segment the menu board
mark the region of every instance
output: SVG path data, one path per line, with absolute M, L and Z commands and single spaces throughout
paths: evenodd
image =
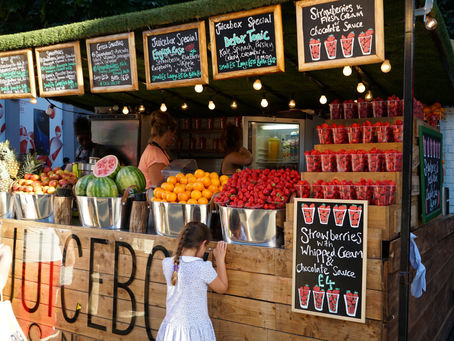
M 334 68 L 349 65 L 376 63 L 384 60 L 384 34 L 383 11 L 383 0 L 315 0 L 313 1 L 300 1 L 296 3 L 299 71 Z
M 37 65 L 39 90 L 42 97 L 69 95 L 82 95 L 84 91 L 83 74 L 82 69 L 80 49 L 80 44 L 77 40 L 76 42 L 62 44 L 37 48 L 35 50 Z
M 281 10 L 281 5 L 275 5 L 252 10 L 222 15 L 210 18 L 210 28 L 211 48 L 213 64 L 213 79 L 219 79 L 231 78 L 281 72 L 285 72 Z
M 209 80 L 208 75 L 208 66 L 206 46 L 206 41 L 205 22 L 201 22 L 193 23 L 159 29 L 143 32 L 144 55 L 146 75 L 146 84 L 148 90 L 200 84 L 207 84 Z
M 309 199 L 295 199 L 294 208 L 294 219 L 292 289 L 292 310 L 296 312 L 365 323 L 366 292 L 367 238 L 367 218 L 368 206 L 367 201 L 351 200 Z
M 425 223 L 442 213 L 442 184 L 443 180 L 442 175 L 442 134 L 435 130 L 424 126 L 419 126 L 420 167 L 421 194 L 422 206 L 422 217 L 423 223 Z
M 33 61 L 32 50 L 28 49 L 22 50 L 4 52 L 0 52 L 0 99 L 27 98 L 36 97 L 36 89 L 35 85 Z
M 135 49 L 134 32 L 127 33 L 95 38 L 86 40 L 87 54 L 88 58 L 90 82 L 90 88 L 92 92 L 107 92 L 130 91 L 138 90 L 138 81 L 136 61 L 136 53 Z

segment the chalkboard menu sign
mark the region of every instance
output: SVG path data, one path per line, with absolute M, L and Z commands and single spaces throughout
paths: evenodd
M 206 41 L 205 22 L 201 22 L 193 23 L 159 29 L 143 32 L 144 54 L 147 89 L 157 89 L 208 83 L 208 67 L 206 45 Z
M 441 214 L 442 208 L 442 160 L 442 134 L 435 130 L 424 126 L 419 126 L 420 167 L 421 194 L 422 206 L 422 217 L 423 223 L 425 223 L 437 216 Z
M 309 199 L 295 199 L 294 212 L 294 222 L 292 286 L 292 310 L 296 312 L 365 323 L 366 292 L 367 238 L 367 214 L 368 208 L 367 201 L 349 200 Z
M 80 95 L 84 93 L 83 73 L 82 70 L 80 50 L 80 42 L 75 42 L 37 48 L 35 49 L 37 65 L 40 96 L 43 97 L 69 95 Z
M 383 11 L 383 0 L 312 0 L 296 2 L 299 71 L 333 68 L 349 65 L 367 64 L 384 61 L 384 34 Z
M 213 79 L 221 79 L 257 75 L 285 71 L 284 59 L 282 23 L 280 4 L 252 10 L 222 15 L 210 18 L 210 28 L 211 48 L 213 64 Z
M 138 90 L 138 82 L 134 36 L 134 32 L 114 35 L 89 39 L 86 40 L 87 54 L 88 58 L 90 82 L 90 88 L 92 92 L 108 92 L 129 91 Z
M 32 50 L 28 49 L 22 50 L 4 52 L 0 52 L 0 99 L 27 98 L 36 97 L 36 89 L 35 85 L 33 61 Z

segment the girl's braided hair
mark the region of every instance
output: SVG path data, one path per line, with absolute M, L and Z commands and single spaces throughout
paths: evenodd
M 207 243 L 211 240 L 211 236 L 209 228 L 205 224 L 198 222 L 188 222 L 180 233 L 178 245 L 175 253 L 174 260 L 174 270 L 171 279 L 171 283 L 174 287 L 176 285 L 178 277 L 178 269 L 181 255 L 183 248 L 190 249 L 195 248 L 199 248 L 205 239 Z

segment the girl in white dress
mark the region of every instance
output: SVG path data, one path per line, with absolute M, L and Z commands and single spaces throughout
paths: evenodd
M 210 231 L 205 224 L 197 222 L 188 222 L 180 234 L 177 250 L 174 257 L 165 258 L 162 263 L 167 285 L 166 310 L 166 315 L 158 331 L 157 341 L 211 341 L 216 339 L 213 327 L 208 314 L 207 303 L 207 290 L 208 286 L 213 290 L 219 293 L 226 293 L 228 286 L 228 282 L 225 264 L 225 257 L 227 244 L 223 242 L 218 242 L 217 246 L 213 251 L 217 266 L 217 273 L 210 261 L 204 261 L 202 258 L 206 250 L 206 246 L 210 239 Z

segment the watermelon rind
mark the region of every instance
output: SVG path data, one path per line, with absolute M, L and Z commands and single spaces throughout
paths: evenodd
M 116 185 L 114 181 L 109 177 L 100 177 L 92 180 L 88 184 L 86 192 L 87 196 L 92 197 L 118 197 L 118 190 Z
M 88 195 L 86 193 L 88 184 L 94 179 L 96 178 L 94 175 L 90 174 L 84 176 L 78 180 L 74 189 L 76 197 L 77 196 L 84 196 Z
M 120 169 L 120 164 L 118 158 L 114 155 L 107 155 L 96 162 L 93 172 L 93 174 L 97 177 L 105 177 L 107 176 L 114 180 L 117 174 Z
M 133 188 L 134 192 L 142 192 L 145 190 L 146 182 L 145 177 L 141 171 L 137 167 L 131 166 L 126 166 L 121 168 L 117 175 L 115 179 L 118 189 L 122 193 L 126 189 L 131 186 L 136 186 Z

